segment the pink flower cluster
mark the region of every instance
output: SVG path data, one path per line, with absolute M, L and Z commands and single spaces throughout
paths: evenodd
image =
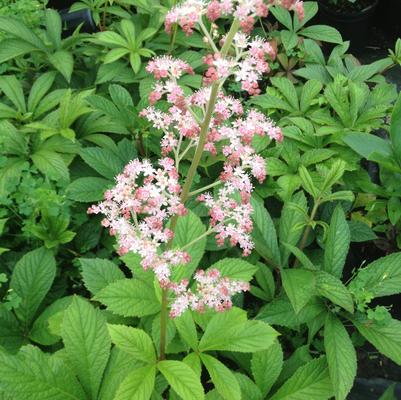
M 200 312 L 204 312 L 206 307 L 213 309 L 219 312 L 223 311 L 232 307 L 231 297 L 240 292 L 249 290 L 249 284 L 245 282 L 231 280 L 226 277 L 221 277 L 220 271 L 216 269 L 211 269 L 206 271 L 202 270 L 197 271 L 194 277 L 196 283 L 196 291 L 194 292 L 187 288 L 189 281 L 183 281 L 179 284 L 171 285 L 171 289 L 175 292 L 176 297 L 171 306 L 170 316 L 173 318 L 178 317 L 188 309 L 191 309 Z
M 270 6 L 279 5 L 289 10 L 294 10 L 297 14 L 300 21 L 304 18 L 304 13 L 303 2 L 300 0 L 239 0 L 213 0 L 209 1 L 199 0 L 185 0 L 179 5 L 170 10 L 166 16 L 165 25 L 166 30 L 169 34 L 173 25 L 177 23 L 187 35 L 191 35 L 202 17 L 206 16 L 209 21 L 213 22 L 222 17 L 232 15 L 240 21 L 240 25 L 244 33 L 249 33 L 253 29 L 256 17 L 267 17 Z
M 169 284 L 170 270 L 171 266 L 182 264 L 189 262 L 189 255 L 181 251 L 170 251 L 160 252 L 161 245 L 170 241 L 173 237 L 173 232 L 165 226 L 167 221 L 174 215 L 184 215 L 186 210 L 179 198 L 181 187 L 178 181 L 178 175 L 172 159 L 164 158 L 159 161 L 160 168 L 154 168 L 149 161 L 133 160 L 126 166 L 122 174 L 117 176 L 115 187 L 105 192 L 105 199 L 97 205 L 91 206 L 88 210 L 89 215 L 102 213 L 105 217 L 102 222 L 103 227 L 109 228 L 111 235 L 117 235 L 119 246 L 119 253 L 124 254 L 128 252 L 133 252 L 141 256 L 141 264 L 145 270 L 149 268 L 153 269 L 160 283 L 164 287 Z

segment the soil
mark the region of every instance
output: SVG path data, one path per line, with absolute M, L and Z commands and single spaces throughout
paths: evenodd
M 333 11 L 337 13 L 346 13 L 348 14 L 357 13 L 365 9 L 375 3 L 375 0 L 358 0 L 354 2 L 347 0 L 319 0 L 319 2 L 323 4 Z

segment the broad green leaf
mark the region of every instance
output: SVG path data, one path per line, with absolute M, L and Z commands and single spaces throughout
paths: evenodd
M 361 221 L 348 221 L 348 223 L 350 231 L 350 238 L 351 242 L 362 242 L 369 241 L 377 239 L 377 237 L 373 230 L 365 223 Z
M 138 360 L 148 363 L 154 363 L 156 360 L 155 350 L 150 336 L 143 330 L 122 325 L 108 325 L 108 329 L 113 343 L 120 349 L 126 353 L 133 355 Z
M 110 261 L 109 260 L 97 258 L 91 259 L 79 258 L 82 268 L 82 275 L 84 283 L 87 289 L 94 295 L 95 295 L 109 284 L 119 280 L 126 278 L 122 272 L 117 265 Z
M 333 396 L 333 391 L 326 360 L 323 356 L 321 358 L 312 360 L 303 366 L 297 369 L 294 375 L 289 378 L 283 385 L 271 398 L 271 400 L 327 400 Z
M 102 42 L 102 43 L 120 47 L 129 47 L 127 42 L 122 36 L 115 32 L 111 31 L 103 31 L 105 32 L 101 32 L 97 33 L 97 39 Z
M 62 328 L 62 337 L 69 364 L 79 379 L 85 391 L 92 399 L 96 399 L 98 394 L 103 374 L 109 358 L 111 342 L 107 329 L 106 322 L 99 309 L 95 309 L 88 301 L 78 297 L 74 297 L 72 303 L 64 313 Z
M 300 108 L 301 112 L 305 113 L 310 107 L 312 103 L 316 98 L 320 92 L 322 88 L 322 83 L 316 80 L 308 80 L 303 87 L 301 94 L 300 101 Z
M 200 354 L 200 357 L 207 370 L 212 381 L 216 389 L 223 399 L 228 400 L 241 400 L 241 394 L 240 387 L 234 375 L 229 368 L 228 368 L 221 362 L 215 358 L 209 355 L 205 354 Z
M 221 272 L 221 276 L 229 278 L 233 280 L 250 281 L 255 273 L 258 269 L 258 267 L 246 261 L 242 260 L 238 258 L 225 258 L 212 265 L 209 269 L 216 269 Z
M 116 395 L 115 400 L 149 400 L 151 397 L 154 388 L 156 368 L 152 365 L 136 369 L 127 376 L 120 385 Z
M 29 112 L 34 112 L 39 103 L 45 95 L 50 89 L 55 79 L 56 73 L 54 72 L 46 72 L 48 73 L 41 74 L 39 78 L 35 80 L 31 88 L 28 99 L 27 104 Z
M 48 38 L 49 38 L 55 48 L 60 48 L 61 44 L 62 23 L 60 15 L 56 10 L 51 9 L 47 9 L 45 13 L 46 30 Z
M 5 304 L 0 304 L 0 346 L 6 350 L 11 353 L 16 353 L 26 340 L 23 335 L 19 322 L 12 311 L 8 310 L 4 305 Z
M 63 159 L 60 154 L 54 151 L 44 150 L 39 150 L 30 156 L 34 164 L 38 169 L 38 170 L 51 179 L 56 181 L 61 180 L 69 180 L 69 172 L 67 167 Z
M 387 296 L 397 294 L 401 292 L 401 251 L 378 259 L 371 263 L 366 267 L 359 270 L 356 276 L 351 283 L 350 288 L 356 287 L 361 288 L 370 294 L 375 298 L 376 297 Z
M 0 16 L 0 31 L 3 31 L 24 41 L 30 44 L 35 48 L 44 52 L 47 52 L 47 47 L 39 37 L 20 20 L 14 17 L 8 16 Z
M 307 169 L 302 165 L 301 165 L 298 170 L 301 180 L 303 188 L 316 200 L 319 194 L 319 191 L 315 185 L 311 176 Z
M 277 20 L 288 29 L 292 31 L 292 20 L 291 15 L 289 11 L 283 7 L 279 6 L 275 6 L 270 8 L 270 11 Z
M 28 53 L 31 53 L 38 50 L 36 47 L 29 43 L 19 39 L 9 38 L 3 38 L 1 42 L 0 53 L 0 64 Z
M 109 361 L 105 370 L 98 398 L 100 400 L 115 400 L 116 393 L 120 385 L 127 376 L 134 370 L 143 366 L 143 364 L 132 356 L 122 351 L 116 347 L 113 347 L 111 351 Z
M 15 311 L 18 318 L 28 327 L 30 322 L 34 319 L 36 312 L 46 295 L 50 289 L 56 274 L 56 262 L 51 252 L 42 247 L 27 253 L 16 263 L 10 283 L 10 288 L 21 298 L 21 302 Z
M 48 55 L 49 62 L 63 75 L 67 82 L 70 82 L 73 69 L 74 65 L 74 61 L 73 57 L 71 53 L 65 50 L 59 50 L 54 53 Z
M 279 376 L 283 365 L 283 352 L 281 346 L 277 340 L 269 349 L 260 352 L 256 352 L 252 354 L 251 369 L 254 380 L 264 396 L 266 396 L 269 392 Z
M 123 87 L 123 86 L 115 84 L 111 84 L 110 86 L 109 84 L 109 91 L 112 101 L 113 99 L 114 104 L 121 108 L 127 107 L 128 108 L 133 108 L 134 106 L 133 101 L 131 95 L 128 90 Z
M 335 161 L 326 175 L 322 186 L 322 191 L 325 191 L 330 189 L 335 184 L 340 180 L 344 173 L 345 169 L 345 165 L 346 165 L 344 160 L 339 159 Z
M 389 217 L 390 223 L 395 226 L 400 219 L 401 217 L 401 202 L 400 198 L 396 197 L 391 197 L 388 202 L 387 205 L 387 212 Z
M 352 342 L 345 328 L 338 318 L 331 314 L 328 314 L 325 324 L 324 333 L 324 344 L 330 376 L 333 387 L 336 400 L 345 400 L 353 385 L 357 369 L 357 362 L 356 353 Z
M 99 148 L 94 147 L 90 148 L 86 148 L 81 150 L 80 155 L 86 163 L 102 176 L 108 179 L 114 179 L 114 177 L 121 173 L 124 166 L 122 161 L 119 157 L 109 150 L 104 148 Z
M 326 272 L 322 271 L 316 271 L 316 289 L 318 294 L 325 297 L 335 304 L 340 306 L 352 314 L 354 311 L 354 306 L 353 299 L 350 292 L 348 290 L 339 279 L 332 275 Z
M 156 297 L 155 291 L 153 286 L 150 286 L 143 281 L 136 279 L 123 279 L 110 284 L 100 291 L 94 298 L 96 300 L 107 306 L 108 310 L 119 315 L 126 316 L 134 316 L 143 317 L 141 316 L 156 314 L 160 309 L 160 304 Z
M 182 362 L 173 360 L 165 360 L 159 362 L 157 366 L 160 372 L 161 372 L 175 392 L 184 399 L 199 400 L 204 400 L 204 391 L 200 381 L 196 374 L 189 366 Z
M 192 368 L 198 377 L 201 377 L 202 371 L 202 365 L 198 354 L 193 352 L 194 353 L 189 353 L 188 355 L 184 357 L 182 361 L 186 364 Z
M 250 102 L 259 106 L 264 109 L 279 109 L 284 110 L 289 112 L 293 112 L 294 111 L 291 106 L 288 102 L 279 98 L 279 97 L 268 94 L 264 95 L 256 96 L 252 98 L 251 98 Z
M 42 345 L 46 345 L 47 346 L 52 345 L 60 341 L 61 337 L 52 333 L 49 328 L 49 321 L 51 317 L 58 313 L 63 311 L 71 304 L 72 300 L 72 296 L 66 296 L 58 299 L 46 308 L 35 321 L 33 325 L 29 336 L 31 340 Z
M 249 400 L 263 400 L 264 397 L 263 397 L 262 393 L 258 387 L 249 377 L 244 374 L 236 372 L 235 374 L 234 372 L 235 377 L 240 385 L 241 397 L 243 400 L 245 398 Z
M 203 335 L 199 344 L 199 351 L 206 351 L 219 350 L 224 351 L 253 352 L 268 349 L 273 343 L 278 333 L 265 322 L 253 320 L 246 320 L 243 314 L 234 309 L 224 313 L 214 315 L 210 321 Z M 220 329 L 223 325 L 224 329 Z
M 301 191 L 293 195 L 291 201 L 285 202 L 282 211 L 279 226 L 279 235 L 281 247 L 281 253 L 283 265 L 287 263 L 291 251 L 283 245 L 283 242 L 290 244 L 288 245 L 296 246 L 301 238 L 303 230 L 303 223 L 306 223 L 307 219 L 307 213 L 308 211 L 306 198 L 303 192 Z
M 373 320 L 364 320 L 360 319 L 358 320 L 354 319 L 352 321 L 362 335 L 371 343 L 375 346 L 378 351 L 392 360 L 399 365 L 401 365 L 401 321 L 393 319 L 385 323 L 381 323 Z
M 77 379 L 61 359 L 41 352 L 39 349 L 33 346 L 25 346 L 17 356 L 9 355 L 3 351 L 0 351 L 0 388 L 12 396 L 12 399 L 27 400 L 39 399 L 64 400 L 85 400 L 87 399 Z
M 314 294 L 315 296 L 315 285 L 316 285 L 314 273 L 309 270 L 297 268 L 292 269 L 285 269 L 281 270 L 281 274 L 283 286 L 286 293 L 293 307 L 296 314 L 298 314 L 301 310 L 309 301 Z
M 299 106 L 297 93 L 293 84 L 289 79 L 282 77 L 275 77 L 270 79 L 273 85 L 274 86 L 280 90 L 280 91 L 291 106 L 292 106 L 293 110 L 299 110 Z
M 312 262 L 306 255 L 306 254 L 297 247 L 291 245 L 287 243 L 283 243 L 284 246 L 296 257 L 298 261 L 300 261 L 304 268 L 308 270 L 316 270 L 317 268 Z
M 199 217 L 190 210 L 185 216 L 179 217 L 174 232 L 174 238 L 172 244 L 173 248 L 181 248 L 188 245 L 194 241 L 194 243 L 184 249 L 191 255 L 191 260 L 188 264 L 174 268 L 173 276 L 173 280 L 178 281 L 185 278 L 190 278 L 197 267 L 204 253 L 207 241 L 205 237 L 197 241 L 195 240 L 205 233 L 205 227 Z
M 25 97 L 24 96 L 22 86 L 21 84 L 14 75 L 8 75 L 10 76 L 4 75 L 6 76 L 0 76 L 0 89 L 5 95 L 15 106 L 21 113 L 25 113 L 26 111 Z
M 106 64 L 112 63 L 123 57 L 129 53 L 129 49 L 123 48 L 117 48 L 110 50 L 105 56 L 103 61 L 105 65 Z
M 338 278 L 341 278 L 343 269 L 348 252 L 350 243 L 350 233 L 343 209 L 339 204 L 334 211 L 330 221 L 329 229 L 328 230 L 324 258 L 324 270 Z
M 340 33 L 334 28 L 330 26 L 324 25 L 314 25 L 305 28 L 298 32 L 300 35 L 316 40 L 332 43 L 341 44 L 343 41 Z
M 182 338 L 193 350 L 197 350 L 198 346 L 198 339 L 196 327 L 192 315 L 190 311 L 186 311 L 180 316 L 174 319 L 175 325 L 179 333 Z
M 86 177 L 82 178 L 79 178 L 73 181 L 67 188 L 67 197 L 75 201 L 82 202 L 87 202 L 98 201 L 103 199 L 103 195 L 107 188 L 111 185 L 111 181 L 102 178 L 92 177 Z
M 256 198 L 252 198 L 251 202 L 253 209 L 252 218 L 254 222 L 254 228 L 252 234 L 257 252 L 264 258 L 267 260 L 271 260 L 280 266 L 281 260 L 279 248 L 278 246 L 276 230 L 271 216 L 265 208 L 262 201 Z

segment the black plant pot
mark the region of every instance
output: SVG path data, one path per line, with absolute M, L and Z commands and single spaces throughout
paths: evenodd
M 401 22 L 400 18 L 401 12 L 401 0 L 380 0 L 379 5 L 377 9 L 377 24 L 388 34 L 397 36 L 401 36 Z
M 97 29 L 89 9 L 85 9 L 73 12 L 69 12 L 67 8 L 59 11 L 62 21 L 64 27 L 63 36 L 66 37 L 71 35 L 78 26 L 82 24 L 80 32 L 92 33 L 97 31 Z
M 353 13 L 337 12 L 337 11 L 320 0 L 319 3 L 319 12 L 320 22 L 323 24 L 332 26 L 339 30 L 342 35 L 344 40 L 349 40 L 353 49 L 361 48 L 366 42 L 371 21 L 377 7 L 379 0 L 375 0 L 371 5 L 360 11 L 352 12 Z

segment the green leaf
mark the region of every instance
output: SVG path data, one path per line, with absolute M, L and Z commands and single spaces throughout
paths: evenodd
M 79 178 L 72 182 L 67 188 L 67 197 L 75 201 L 82 202 L 87 202 L 98 201 L 103 199 L 103 195 L 106 190 L 110 185 L 111 181 L 102 178 L 92 177 L 86 177 L 82 178 Z
M 26 108 L 25 99 L 23 91 L 21 84 L 13 74 L 9 76 L 0 76 L 0 89 L 5 95 L 15 106 L 21 113 L 26 113 Z
M 242 399 L 246 398 L 249 400 L 263 400 L 263 396 L 260 390 L 256 384 L 247 376 L 244 374 L 236 372 L 234 375 L 238 382 L 240 386 L 241 393 Z
M 279 6 L 275 6 L 270 8 L 270 11 L 277 20 L 288 29 L 291 31 L 293 29 L 292 24 L 292 20 L 291 15 L 289 11 L 283 7 Z
M 43 150 L 39 150 L 30 156 L 34 164 L 38 169 L 38 170 L 51 179 L 56 181 L 61 180 L 69 180 L 69 172 L 67 167 L 63 159 L 60 154 L 53 151 L 45 150 L 41 149 Z
M 127 376 L 120 385 L 117 392 L 116 396 L 114 400 L 146 400 L 150 399 L 154 388 L 155 380 L 156 366 L 146 366 L 141 368 L 136 369 Z
M 106 32 L 101 32 L 97 33 L 97 39 L 101 42 L 105 44 L 121 47 L 125 47 L 129 48 L 128 43 L 122 36 L 115 32 L 111 31 L 104 31 Z
M 72 54 L 65 50 L 60 50 L 48 55 L 49 62 L 63 75 L 67 82 L 70 82 L 73 70 L 74 62 Z
M 124 166 L 122 160 L 115 154 L 108 149 L 102 148 L 93 147 L 91 148 L 85 148 L 81 150 L 80 155 L 85 162 L 97 172 L 104 177 L 108 179 L 114 179 L 114 177 L 121 173 Z
M 283 352 L 280 344 L 277 340 L 269 349 L 259 352 L 253 353 L 251 363 L 252 374 L 257 385 L 265 397 L 269 392 L 279 376 L 283 365 Z
M 37 49 L 39 49 L 44 52 L 47 52 L 47 48 L 40 38 L 19 19 L 9 16 L 0 16 L 0 31 L 3 31 L 24 41 L 28 43 Z
M 211 269 L 216 269 L 220 271 L 222 277 L 227 277 L 233 280 L 248 281 L 252 280 L 253 276 L 258 269 L 258 267 L 246 261 L 236 258 L 225 258 L 220 260 L 208 268 Z
M 316 270 L 317 268 L 312 262 L 306 255 L 306 254 L 297 247 L 291 245 L 287 243 L 283 243 L 283 244 L 301 263 L 303 265 L 305 269 L 310 270 Z
M 350 238 L 351 242 L 362 242 L 369 241 L 377 239 L 377 237 L 373 230 L 365 223 L 361 221 L 348 221 L 348 223 L 350 231 Z
M 335 161 L 326 175 L 322 186 L 322 191 L 324 191 L 328 190 L 335 184 L 340 180 L 344 173 L 345 169 L 345 165 L 346 165 L 344 160 L 339 159 Z
M 22 299 L 19 305 L 15 311 L 18 318 L 24 322 L 27 327 L 34 318 L 37 310 L 50 289 L 56 274 L 56 262 L 51 252 L 42 247 L 27 253 L 19 260 L 15 266 L 9 287 Z
M 88 301 L 78 297 L 74 297 L 72 303 L 64 313 L 62 328 L 62 337 L 69 364 L 79 379 L 85 391 L 92 399 L 96 399 L 99 389 L 104 371 L 107 364 L 110 352 L 111 341 L 107 329 L 106 322 L 99 309 L 95 309 Z
M 300 100 L 300 108 L 301 112 L 305 113 L 310 107 L 312 103 L 316 99 L 322 88 L 322 83 L 316 80 L 310 80 L 305 83 L 305 84 L 302 89 Z
M 108 64 L 114 62 L 123 57 L 127 54 L 129 53 L 129 49 L 123 48 L 117 48 L 110 50 L 105 56 L 103 62 L 105 63 L 103 64 Z
M 332 397 L 333 391 L 326 360 L 323 356 L 318 359 L 314 359 L 298 369 L 273 396 L 270 400 L 326 400 Z
M 13 399 L 24 400 L 42 399 L 61 400 L 85 400 L 87 399 L 77 379 L 61 359 L 41 352 L 39 349 L 33 346 L 25 346 L 17 356 L 8 355 L 4 351 L 0 351 L 0 388 L 11 395 Z
M 122 325 L 108 325 L 108 327 L 112 342 L 120 349 L 125 352 L 134 356 L 138 360 L 148 363 L 154 363 L 156 360 L 156 355 L 152 340 L 148 334 L 143 330 Z
M 199 351 L 206 351 L 218 350 L 223 351 L 253 352 L 267 349 L 272 345 L 278 333 L 266 323 L 260 321 L 252 320 L 247 321 L 245 316 L 235 308 L 226 312 L 214 315 L 207 326 L 205 331 L 199 344 Z
M 281 255 L 283 264 L 287 263 L 291 251 L 284 245 L 283 247 L 283 242 L 293 246 L 297 245 L 302 235 L 303 229 L 303 223 L 306 223 L 308 210 L 306 197 L 302 191 L 301 191 L 293 195 L 292 199 L 284 204 L 281 215 L 279 226 L 279 235 L 281 247 Z
M 318 294 L 325 297 L 335 304 L 338 305 L 346 310 L 351 313 L 355 312 L 354 311 L 354 303 L 351 294 L 348 290 L 339 279 L 328 273 L 323 271 L 316 271 L 316 287 Z
M 395 105 L 391 116 L 390 135 L 392 147 L 394 151 L 395 156 L 399 164 L 401 164 L 401 96 L 399 96 L 397 101 Z
M 274 86 L 280 90 L 280 91 L 291 106 L 294 110 L 299 110 L 299 106 L 297 93 L 295 87 L 292 82 L 288 79 L 283 77 L 275 77 L 270 79 L 273 85 Z
M 48 73 L 41 74 L 39 78 L 35 80 L 31 88 L 28 99 L 27 104 L 29 112 L 34 112 L 39 103 L 45 95 L 50 89 L 55 79 L 56 73 L 54 72 L 46 72 Z
M 303 36 L 316 40 L 332 43 L 341 44 L 343 43 L 341 35 L 336 29 L 330 26 L 324 25 L 314 25 L 303 29 L 298 33 Z
M 302 165 L 301 165 L 298 170 L 301 180 L 303 188 L 315 199 L 317 199 L 319 195 L 319 191 L 315 185 L 311 176 L 307 169 Z
M 200 357 L 207 370 L 214 385 L 216 389 L 223 399 L 228 400 L 241 400 L 241 394 L 240 387 L 233 373 L 221 362 L 215 358 L 209 355 L 205 354 L 200 354 Z
M 313 272 L 305 269 L 296 268 L 298 269 L 283 269 L 281 272 L 282 281 L 284 289 L 293 307 L 296 314 L 298 314 L 302 309 L 309 301 L 315 293 L 315 277 Z
M 265 259 L 274 261 L 276 264 L 281 265 L 281 258 L 277 240 L 276 230 L 271 216 L 265 208 L 262 201 L 257 198 L 252 198 L 251 202 L 253 209 L 252 218 L 254 222 L 254 228 L 252 234 L 257 252 Z
M 0 55 L 0 64 L 28 53 L 34 52 L 37 48 L 31 44 L 22 40 L 10 38 L 10 39 L 5 38 L 1 40 Z
M 401 251 L 378 259 L 358 271 L 357 275 L 351 283 L 350 287 L 359 287 L 373 296 L 373 298 L 377 297 L 393 295 L 401 292 Z
M 392 151 L 390 143 L 386 140 L 372 134 L 362 133 L 350 133 L 343 136 L 343 141 L 356 152 L 365 158 L 372 161 L 376 161 L 376 155 L 380 155 L 386 158 L 392 158 Z
M 0 304 L 0 344 L 3 348 L 11 353 L 16 353 L 26 340 L 21 329 L 19 322 L 15 316 L 13 312 L 7 309 L 4 304 Z
M 142 317 L 142 316 L 155 314 L 160 311 L 160 304 L 156 298 L 155 291 L 153 286 L 148 286 L 145 282 L 138 279 L 123 279 L 110 284 L 100 291 L 94 298 L 96 300 L 107 306 L 108 310 L 119 315 L 126 316 L 135 316 Z
M 60 14 L 55 10 L 51 9 L 47 9 L 45 13 L 45 18 L 47 35 L 50 40 L 55 48 L 60 48 L 61 44 L 61 39 L 62 27 Z
M 339 204 L 334 211 L 331 219 L 328 231 L 325 251 L 324 256 L 324 270 L 341 279 L 343 269 L 348 252 L 350 243 L 350 231 L 342 208 Z
M 345 328 L 338 318 L 331 314 L 328 314 L 325 324 L 324 331 L 324 345 L 327 357 L 329 372 L 335 395 L 336 400 L 345 400 L 353 385 L 357 369 L 357 362 L 356 353 L 352 342 Z
M 379 399 L 380 400 L 397 400 L 395 396 L 395 393 L 396 383 L 394 383 L 390 385 L 381 396 Z
M 179 249 L 191 243 L 205 233 L 205 227 L 199 217 L 190 210 L 185 216 L 179 217 L 174 232 L 174 238 L 171 247 Z M 185 249 L 191 256 L 191 260 L 188 264 L 174 268 L 173 276 L 172 280 L 177 281 L 190 278 L 197 267 L 204 253 L 206 245 L 207 239 L 204 237 Z
M 109 284 L 119 280 L 126 278 L 122 272 L 114 263 L 108 260 L 99 258 L 91 259 L 79 258 L 82 268 L 82 275 L 84 283 L 87 289 L 94 295 L 95 295 Z
M 196 327 L 192 315 L 190 311 L 186 311 L 180 316 L 174 319 L 175 325 L 180 335 L 184 340 L 193 350 L 197 350 L 198 346 L 198 339 Z
M 387 210 L 390 222 L 392 225 L 396 225 L 400 219 L 401 217 L 401 202 L 400 198 L 396 197 L 391 197 L 388 201 L 387 206 Z
M 395 362 L 396 363 L 401 366 L 401 321 L 393 319 L 384 324 L 373 320 L 354 319 L 352 321 L 362 335 L 371 343 L 375 346 L 378 351 Z
M 72 300 L 72 296 L 69 296 L 58 299 L 45 309 L 35 321 L 33 325 L 29 336 L 31 340 L 42 345 L 50 346 L 60 341 L 61 337 L 52 333 L 49 328 L 49 320 L 56 314 L 63 311 L 71 304 Z
M 204 400 L 204 393 L 203 388 L 199 379 L 193 370 L 183 362 L 171 360 L 165 360 L 160 362 L 156 365 L 175 392 L 184 399 L 199 400 Z

